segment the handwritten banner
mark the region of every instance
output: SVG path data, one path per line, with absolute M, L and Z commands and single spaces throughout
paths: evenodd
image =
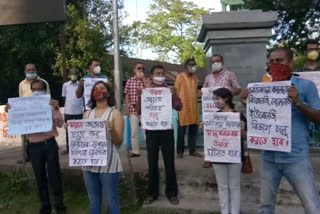
M 212 162 L 235 163 L 241 163 L 241 140 L 240 117 L 240 113 L 224 112 L 216 112 L 211 114 L 204 114 L 204 148 L 205 160 Z
M 108 81 L 108 79 L 106 78 L 85 78 L 84 85 L 84 98 L 85 106 L 86 110 L 90 109 L 89 105 L 88 105 L 89 103 L 92 89 L 95 83 L 99 81 L 103 81 L 107 83 Z
M 84 120 L 68 120 L 68 127 L 69 149 L 69 166 L 107 166 L 107 156 L 108 144 L 106 134 L 106 129 L 105 125 L 104 120 L 100 119 L 88 119 Z
M 291 85 L 291 81 L 280 81 L 282 82 L 258 83 L 252 83 L 248 84 L 249 94 L 247 101 L 247 120 L 248 128 L 247 137 L 248 147 L 257 149 L 266 150 L 287 152 L 291 152 L 291 101 L 288 97 L 288 89 Z
M 172 97 L 170 89 L 162 87 L 160 88 L 149 88 L 143 89 L 141 99 L 141 114 L 142 128 L 149 130 L 167 130 L 172 128 Z
M 202 114 L 209 113 L 217 112 L 219 109 L 215 107 L 213 96 L 213 91 L 214 91 L 219 88 L 222 88 L 220 87 L 211 87 L 209 88 L 203 88 L 201 89 L 202 93 Z
M 17 98 L 9 98 L 8 101 L 11 107 L 8 112 L 9 124 L 9 129 L 8 131 L 9 135 L 17 135 L 37 133 L 46 132 L 51 131 L 53 126 L 52 117 L 52 108 L 49 103 L 51 98 L 50 95 L 40 95 L 38 96 L 25 97 Z
M 306 71 L 302 72 L 297 72 L 295 73 L 299 75 L 298 78 L 300 78 L 312 81 L 316 86 L 317 87 L 319 96 L 320 96 L 320 71 L 315 71 L 309 72 Z
M 0 108 L 0 146 L 4 145 L 17 146 L 21 146 L 22 140 L 21 136 L 19 135 L 9 135 L 8 132 L 8 113 L 5 112 L 5 105 L 1 105 Z

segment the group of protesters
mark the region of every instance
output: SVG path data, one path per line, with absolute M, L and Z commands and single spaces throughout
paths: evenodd
M 52 209 L 49 197 L 48 182 L 53 193 L 55 210 L 59 214 L 66 213 L 66 208 L 64 204 L 57 142 L 55 138 L 58 134 L 57 127 L 63 127 L 68 128 L 68 120 L 89 119 L 100 118 L 104 120 L 107 128 L 107 137 L 110 141 L 108 152 L 113 159 L 104 166 L 88 166 L 82 167 L 84 180 L 88 193 L 91 214 L 100 214 L 102 205 L 102 193 L 107 197 L 109 213 L 114 214 L 120 213 L 120 204 L 118 193 L 119 174 L 122 170 L 121 162 L 118 150 L 123 141 L 124 129 L 124 122 L 121 112 L 116 109 L 112 84 L 101 80 L 107 77 L 102 75 L 99 60 L 91 59 L 88 65 L 89 74 L 79 79 L 79 69 L 71 68 L 68 76 L 70 80 L 63 84 L 62 93 L 64 100 L 64 114 L 60 113 L 59 101 L 51 99 L 53 125 L 51 131 L 42 133 L 29 134 L 24 137 L 27 144 L 27 157 L 31 162 L 36 179 L 41 205 L 40 214 L 50 214 Z M 150 71 L 151 78 L 147 78 L 143 62 L 137 62 L 133 67 L 134 76 L 127 80 L 124 90 L 126 107 L 125 111 L 130 120 L 132 149 L 130 154 L 130 158 L 137 158 L 141 156 L 139 145 L 139 123 L 141 112 L 141 96 L 144 88 L 163 87 L 170 88 L 172 99 L 172 109 L 178 110 L 178 121 L 177 146 L 175 150 L 174 130 L 145 130 L 148 167 L 148 184 L 147 197 L 144 203 L 148 205 L 159 198 L 159 174 L 158 170 L 159 150 L 161 148 L 166 173 L 165 192 L 169 202 L 174 205 L 179 204 L 177 178 L 175 167 L 175 156 L 180 159 L 184 158 L 186 129 L 188 129 L 188 143 L 189 155 L 193 157 L 203 157 L 204 155 L 196 151 L 196 139 L 198 128 L 203 126 L 200 122 L 198 104 L 198 98 L 202 96 L 198 88 L 197 65 L 195 59 L 191 58 L 184 63 L 184 70 L 176 78 L 174 86 L 168 86 L 166 79 L 166 69 L 161 65 L 154 65 Z M 293 73 L 294 60 L 292 51 L 288 48 L 274 48 L 269 55 L 266 64 L 267 73 L 262 78 L 262 82 L 281 81 L 291 81 L 292 85 L 288 90 L 288 96 L 292 102 L 292 152 L 262 151 L 262 157 L 260 175 L 261 184 L 259 213 L 275 213 L 277 194 L 281 178 L 285 177 L 296 192 L 301 201 L 306 213 L 315 214 L 320 211 L 320 200 L 309 158 L 309 121 L 320 124 L 320 101 L 318 92 L 313 82 L 296 77 Z M 214 103 L 220 112 L 236 112 L 233 97 L 239 95 L 244 106 L 250 93 L 247 89 L 242 90 L 235 74 L 225 69 L 223 55 L 216 54 L 211 57 L 211 72 L 205 79 L 203 87 L 219 87 L 213 93 Z M 242 163 L 214 163 L 203 161 L 203 167 L 208 168 L 212 166 L 216 176 L 221 212 L 223 214 L 239 214 L 241 197 L 241 173 Z M 19 97 L 50 94 L 49 84 L 44 79 L 40 78 L 34 64 L 30 63 L 25 66 L 25 72 L 26 78 L 19 85 Z M 319 42 L 311 40 L 306 42 L 306 53 L 308 61 L 300 71 L 320 71 L 319 56 Z M 89 104 L 89 110 L 85 111 L 85 106 L 83 98 L 84 90 L 84 82 L 86 78 L 101 78 L 92 88 Z M 241 152 L 243 161 L 244 145 L 247 134 L 246 117 L 241 113 Z M 61 153 L 65 154 L 69 152 L 68 136 L 67 136 L 66 150 Z M 6 112 L 11 107 L 7 103 Z

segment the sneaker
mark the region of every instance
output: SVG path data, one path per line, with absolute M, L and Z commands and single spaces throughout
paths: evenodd
M 144 200 L 144 204 L 148 205 L 152 203 L 156 200 L 155 198 L 149 195 L 150 196 L 146 196 L 148 197 Z
M 173 197 L 168 197 L 168 201 L 173 205 L 178 205 L 179 203 L 179 201 L 177 197 L 175 196 L 171 196 Z
M 183 158 L 183 154 L 181 153 L 177 153 L 177 158 L 182 159 Z
M 210 168 L 212 165 L 212 163 L 207 161 L 204 161 L 202 167 L 205 168 Z
M 190 156 L 199 157 L 203 157 L 203 155 L 197 152 L 193 152 L 195 153 L 191 153 Z

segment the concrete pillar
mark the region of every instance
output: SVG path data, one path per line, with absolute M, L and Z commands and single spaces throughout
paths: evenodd
M 198 37 L 198 41 L 204 44 L 204 48 L 207 58 L 207 68 L 208 74 L 211 73 L 211 64 L 210 57 L 215 54 L 221 54 L 224 58 L 225 68 L 235 73 L 240 83 L 242 88 L 246 88 L 248 83 L 253 82 L 260 82 L 265 73 L 266 57 L 267 54 L 266 47 L 272 34 L 271 29 L 277 21 L 277 12 L 263 12 L 260 10 L 254 10 L 250 11 L 242 10 L 243 11 L 219 12 L 214 12 L 208 15 L 202 16 L 202 25 L 200 33 Z

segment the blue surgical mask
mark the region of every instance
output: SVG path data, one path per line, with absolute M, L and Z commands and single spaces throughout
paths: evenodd
M 38 76 L 37 75 L 36 73 L 28 73 L 30 74 L 26 74 L 26 77 L 29 79 L 34 79 Z
M 45 91 L 33 91 L 32 94 L 32 96 L 45 95 Z

